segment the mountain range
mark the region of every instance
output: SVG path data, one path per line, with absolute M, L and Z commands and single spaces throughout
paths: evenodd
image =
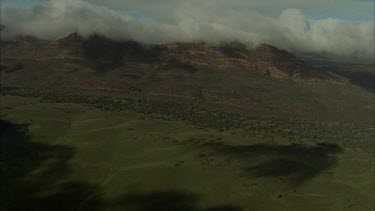
M 374 106 L 370 104 L 373 98 L 371 91 L 372 80 L 362 83 L 356 83 L 356 78 L 344 74 L 349 72 L 339 66 L 300 57 L 267 44 L 262 44 L 252 49 L 238 42 L 229 42 L 214 46 L 203 42 L 189 43 L 173 43 L 154 45 L 144 44 L 132 41 L 115 41 L 99 35 L 83 37 L 75 32 L 66 37 L 56 40 L 42 40 L 28 36 L 19 36 L 11 40 L 1 40 L 1 54 L 2 86 L 53 90 L 71 93 L 102 93 L 112 95 L 177 98 L 198 100 L 217 104 L 246 112 L 250 111 L 257 115 L 311 118 L 321 120 L 359 122 L 372 125 L 372 120 L 367 117 L 374 111 Z M 359 73 L 351 68 L 352 73 Z M 370 75 L 374 72 L 365 72 Z

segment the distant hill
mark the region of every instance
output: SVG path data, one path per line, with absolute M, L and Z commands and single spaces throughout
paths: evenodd
M 62 39 L 54 41 L 41 41 L 27 36 L 19 37 L 13 41 L 2 41 L 2 48 L 6 49 L 3 52 L 3 58 L 18 58 L 42 60 L 54 58 L 70 58 L 94 61 L 100 68 L 108 68 L 120 65 L 123 63 L 144 64 L 148 64 L 156 68 L 170 67 L 172 66 L 185 67 L 189 69 L 200 68 L 209 68 L 221 70 L 229 70 L 238 69 L 259 72 L 268 76 L 281 79 L 287 78 L 307 80 L 314 79 L 331 79 L 327 73 L 311 66 L 299 59 L 291 53 L 266 44 L 263 44 L 254 49 L 249 49 L 240 43 L 235 42 L 223 43 L 218 46 L 212 46 L 205 43 L 174 43 L 158 45 L 145 45 L 131 41 L 115 41 L 99 35 L 93 35 L 87 38 L 83 38 L 78 33 L 74 33 Z
M 347 78 L 351 83 L 361 87 L 368 90 L 368 91 L 375 92 L 375 60 L 371 61 L 366 60 L 366 61 L 355 60 L 351 59 L 343 60 L 339 60 L 327 57 L 321 55 L 311 54 L 299 54 L 298 56 L 313 66 L 317 68 L 329 71 L 337 75 Z

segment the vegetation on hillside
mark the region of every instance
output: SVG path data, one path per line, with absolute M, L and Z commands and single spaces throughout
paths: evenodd
M 39 97 L 41 102 L 52 103 L 71 103 L 82 104 L 99 108 L 103 110 L 116 111 L 129 110 L 145 114 L 160 114 L 162 119 L 179 119 L 187 121 L 201 127 L 213 128 L 219 130 L 239 129 L 250 133 L 257 137 L 274 140 L 281 137 L 298 143 L 307 142 L 317 142 L 334 143 L 344 147 L 350 147 L 359 148 L 369 152 L 373 152 L 375 131 L 371 129 L 367 129 L 359 128 L 347 123 L 339 122 L 315 122 L 281 118 L 279 117 L 263 117 L 248 113 L 237 112 L 212 103 L 206 102 L 168 97 L 162 98 L 128 97 L 122 97 L 106 95 L 77 95 L 69 93 L 49 91 L 36 89 L 21 88 L 3 87 L 2 93 L 5 95 L 10 95 Z

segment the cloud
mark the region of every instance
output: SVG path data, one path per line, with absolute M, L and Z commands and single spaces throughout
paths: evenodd
M 33 8 L 1 8 L 1 23 L 7 26 L 6 32 L 2 33 L 2 37 L 10 37 L 19 34 L 31 35 L 46 39 L 55 39 L 63 37 L 74 31 L 86 36 L 95 33 L 103 34 L 113 39 L 122 40 L 130 39 L 146 43 L 155 43 L 203 41 L 215 44 L 225 41 L 239 40 L 251 47 L 261 43 L 268 43 L 286 49 L 294 51 L 318 53 L 324 53 L 337 56 L 372 59 L 374 55 L 374 20 L 355 22 L 329 18 L 317 20 L 310 20 L 302 13 L 300 9 L 286 8 L 287 6 L 296 5 L 305 10 L 318 7 L 320 0 L 313 4 L 309 1 L 286 0 L 278 3 L 277 7 L 283 9 L 280 15 L 268 10 L 265 4 L 268 0 L 255 0 L 249 5 L 248 1 L 238 0 L 229 1 L 219 0 L 210 0 L 206 1 L 188 0 L 184 1 L 178 0 L 172 2 L 164 0 L 152 1 L 142 0 L 134 1 L 130 0 L 120 1 L 113 0 L 103 1 L 61 0 L 45 0 Z M 363 7 L 372 2 L 357 2 L 346 0 L 341 0 L 351 3 L 347 5 L 357 5 L 359 10 L 366 9 Z M 326 7 L 333 10 L 338 8 L 330 6 L 339 0 L 330 0 Z

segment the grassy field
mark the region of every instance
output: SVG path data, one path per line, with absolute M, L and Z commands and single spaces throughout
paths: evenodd
M 234 129 L 220 130 L 199 127 L 187 122 L 165 118 L 152 114 L 147 115 L 128 111 L 102 111 L 96 108 L 76 104 L 58 103 L 43 103 L 35 98 L 8 96 L 1 96 L 1 131 L 2 166 L 1 210 L 8 210 L 154 210 L 180 210 L 184 211 L 223 210 L 374 210 L 374 165 L 373 150 L 366 152 L 356 148 L 345 147 L 334 143 L 317 143 L 306 140 L 297 143 L 286 138 L 272 139 L 263 139 L 249 132 Z

